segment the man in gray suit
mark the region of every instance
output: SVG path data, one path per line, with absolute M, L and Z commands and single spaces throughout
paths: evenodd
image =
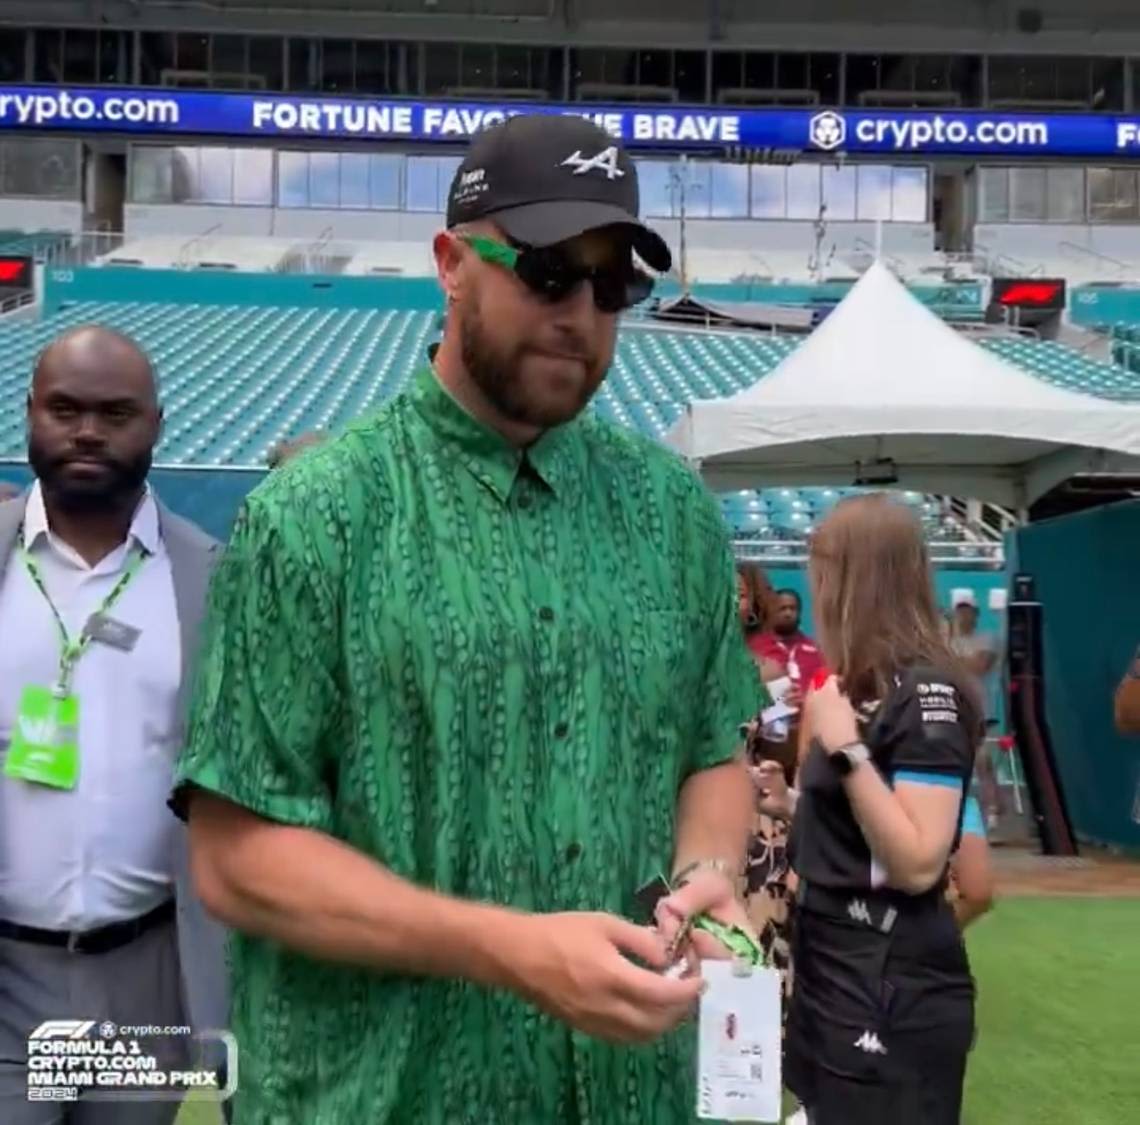
M 228 1015 L 223 929 L 204 912 L 191 887 L 184 829 L 165 804 L 180 743 L 206 592 L 218 545 L 195 527 L 167 511 L 152 494 L 146 480 L 163 421 L 149 361 L 132 340 L 103 328 L 83 326 L 58 338 L 39 357 L 28 401 L 29 461 L 37 480 L 26 494 L 0 504 L 0 1120 L 6 1125 L 170 1125 L 180 1103 L 132 1092 L 119 1101 L 96 1100 L 83 1093 L 74 1103 L 29 1100 L 28 1035 L 46 1020 L 94 1020 L 97 1026 L 224 1029 Z M 186 1036 L 147 1040 L 168 1066 L 223 1065 L 225 1052 Z

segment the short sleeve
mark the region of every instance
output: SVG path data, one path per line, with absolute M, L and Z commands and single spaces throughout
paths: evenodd
M 984 840 L 986 839 L 986 831 L 980 806 L 976 797 L 968 796 L 964 804 L 961 832 L 962 836 L 971 835 Z
M 886 728 L 882 733 L 891 748 L 889 769 L 896 775 L 905 772 L 936 774 L 964 780 L 972 774 L 975 749 L 980 732 L 975 732 L 970 718 L 971 708 L 958 685 L 944 675 L 926 670 L 905 674 L 888 706 Z
M 701 497 L 694 501 L 693 525 L 699 537 L 696 580 L 691 587 L 701 625 L 698 658 L 702 660 L 703 673 L 696 701 L 696 718 L 690 761 L 690 772 L 721 764 L 737 756 L 743 744 L 740 727 L 754 718 L 767 695 L 760 681 L 757 665 L 746 645 L 739 617 L 735 563 L 723 515 L 701 487 Z
M 327 761 L 331 719 L 337 712 L 335 633 L 335 607 L 315 552 L 308 548 L 303 526 L 306 518 L 286 502 L 288 494 L 281 490 L 268 497 L 253 494 L 246 502 L 211 585 L 205 629 L 190 712 L 187 741 L 176 771 L 172 809 L 185 817 L 187 794 L 193 786 L 212 791 L 271 820 L 325 831 L 330 828 L 332 808 Z

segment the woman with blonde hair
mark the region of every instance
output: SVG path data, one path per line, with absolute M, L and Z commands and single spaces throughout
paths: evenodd
M 831 674 L 804 702 L 810 742 L 799 771 L 799 793 L 789 844 L 791 863 L 799 878 L 793 952 L 796 978 L 787 1025 L 787 1084 L 805 1106 L 812 1125 L 958 1125 L 966 1061 L 974 1030 L 974 986 L 958 924 L 946 896 L 949 862 L 959 843 L 964 800 L 984 717 L 969 676 L 942 633 L 921 527 L 911 511 L 882 494 L 844 500 L 822 523 L 811 540 L 809 571 L 817 633 Z

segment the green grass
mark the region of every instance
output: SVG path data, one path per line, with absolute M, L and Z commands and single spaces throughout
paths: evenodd
M 1128 1125 L 1140 1119 L 1140 900 L 1058 899 L 1006 899 L 969 931 L 968 946 L 979 991 L 977 1043 L 970 1062 L 963 1125 Z M 219 1117 L 209 1105 L 186 1105 L 177 1125 L 218 1125 Z
M 978 1039 L 969 1067 L 964 1125 L 1118 1125 L 1140 1121 L 1140 958 L 1137 936 L 1140 931 L 1140 900 L 1062 899 L 1005 899 L 970 931 L 968 945 L 978 987 Z
M 222 1119 L 221 1114 L 212 1106 L 202 1103 L 196 1104 L 189 1102 L 183 1106 L 175 1125 L 221 1125 Z

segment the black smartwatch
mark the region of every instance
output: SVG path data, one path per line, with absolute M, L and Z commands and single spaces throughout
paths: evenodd
M 828 760 L 833 770 L 841 777 L 845 777 L 852 773 L 856 767 L 863 763 L 871 761 L 871 753 L 863 742 L 852 742 L 828 753 Z

